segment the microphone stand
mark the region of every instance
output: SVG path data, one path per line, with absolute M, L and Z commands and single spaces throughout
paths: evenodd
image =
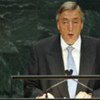
M 78 80 L 72 79 L 82 86 L 88 89 L 92 92 L 93 92 L 93 89 L 92 89 L 84 84 L 78 81 Z M 65 75 L 72 75 L 73 71 L 72 69 L 68 70 L 65 70 Z
M 45 98 L 46 97 L 47 100 L 48 98 L 48 94 L 47 93 L 53 88 L 61 84 L 66 81 L 68 80 L 66 79 L 64 80 L 59 82 L 53 85 L 47 89 L 45 93 L 46 94 Z
M 48 94 L 47 93 L 53 88 L 61 84 L 67 80 L 67 79 L 64 80 L 59 82 L 53 85 L 47 89 L 45 93 L 46 95 L 46 99 L 48 99 Z
M 46 99 L 48 99 L 48 95 L 46 90 L 45 94 L 46 94 L 45 98 L 46 96 Z
M 48 88 L 47 89 L 45 93 L 46 95 L 46 100 L 48 98 L 48 94 L 47 94 L 50 90 L 59 85 L 62 84 L 62 83 L 67 81 L 67 79 L 65 79 L 55 84 Z M 82 86 L 86 88 L 92 92 L 93 94 L 93 89 L 92 89 L 84 84 L 80 82 L 77 80 L 73 79 L 73 80 Z M 68 70 L 65 71 L 65 75 L 72 75 L 73 71 L 72 68 L 70 71 Z

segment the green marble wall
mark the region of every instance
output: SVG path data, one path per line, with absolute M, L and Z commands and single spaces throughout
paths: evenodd
M 28 60 L 28 53 L 29 48 L 33 42 L 35 42 L 46 37 L 48 37 L 54 34 L 58 34 L 56 27 L 55 15 L 57 10 L 62 3 L 68 0 L 0 0 L 0 98 L 4 98 L 4 97 L 8 98 L 11 97 L 11 85 L 10 76 L 13 75 L 21 75 L 25 74 Z M 90 35 L 96 37 L 100 38 L 100 5 L 100 0 L 75 0 L 78 1 L 80 3 L 84 10 L 86 19 L 85 18 L 85 23 L 83 32 L 82 34 Z M 23 97 L 23 82 L 22 80 L 16 81 L 14 80 L 12 85 L 13 91 L 13 97 Z

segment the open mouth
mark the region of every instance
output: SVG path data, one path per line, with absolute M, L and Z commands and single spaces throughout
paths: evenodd
M 68 34 L 68 36 L 74 36 L 74 34 Z

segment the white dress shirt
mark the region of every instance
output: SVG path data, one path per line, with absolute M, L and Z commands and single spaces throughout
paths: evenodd
M 80 67 L 79 69 L 80 63 L 80 58 L 81 44 L 81 38 L 80 35 L 76 42 L 71 46 L 74 47 L 74 51 L 73 49 L 72 53 L 75 63 L 77 71 L 78 76 L 79 75 L 79 71 Z M 67 50 L 68 44 L 66 43 L 65 42 L 63 38 L 62 39 L 62 35 L 60 38 L 61 40 L 61 44 L 62 54 L 64 66 L 64 69 L 67 70 L 67 56 L 68 54 Z

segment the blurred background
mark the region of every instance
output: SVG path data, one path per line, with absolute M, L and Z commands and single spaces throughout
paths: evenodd
M 0 0 L 0 98 L 18 97 L 23 97 L 23 81 L 21 80 L 14 80 L 12 86 L 13 95 L 12 93 L 11 95 L 11 80 L 10 76 L 13 75 L 22 75 L 26 73 L 26 69 L 28 65 L 27 63 L 28 61 L 28 57 L 29 49 L 32 44 L 33 43 L 40 40 L 41 39 L 51 36 L 55 34 L 59 34 L 56 27 L 56 19 L 55 21 L 56 12 L 57 10 L 64 1 L 69 1 L 67 0 Z M 85 16 L 84 29 L 82 33 L 83 34 L 95 37 L 100 38 L 100 0 L 73 0 L 71 1 L 76 1 L 81 5 L 83 10 L 84 10 Z

